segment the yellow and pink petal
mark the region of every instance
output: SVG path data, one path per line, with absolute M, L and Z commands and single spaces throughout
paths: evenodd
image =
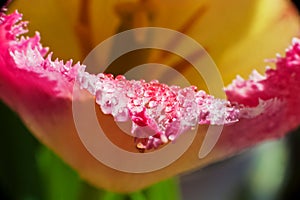
M 16 12 L 9 15 L 1 13 L 0 20 L 0 98 L 21 116 L 23 121 L 38 138 L 57 153 L 65 161 L 69 164 L 85 179 L 97 186 L 116 191 L 128 192 L 142 188 L 158 181 L 188 170 L 207 165 L 237 153 L 262 141 L 280 137 L 300 125 L 300 108 L 297 103 L 299 96 L 299 57 L 299 41 L 295 39 L 285 57 L 280 57 L 275 60 L 277 69 L 268 69 L 265 76 L 254 73 L 248 81 L 239 79 L 226 89 L 228 101 L 216 99 L 202 92 L 196 91 L 194 87 L 185 89 L 174 88 L 155 82 L 139 84 L 151 95 L 152 89 L 156 92 L 163 90 L 162 96 L 166 100 L 156 99 L 151 103 L 135 94 L 122 105 L 128 109 L 128 117 L 114 115 L 114 108 L 104 100 L 109 92 L 86 87 L 84 76 L 92 76 L 84 72 L 84 66 L 77 64 L 73 66 L 71 61 L 66 63 L 58 60 L 52 61 L 50 52 L 39 43 L 40 38 L 38 34 L 31 38 L 20 36 L 26 32 L 26 23 L 21 21 L 21 14 Z M 216 146 L 210 154 L 203 159 L 199 159 L 198 154 L 207 126 L 203 125 L 199 126 L 197 137 L 189 149 L 184 153 L 182 157 L 167 167 L 151 173 L 126 173 L 109 168 L 98 161 L 87 151 L 80 140 L 75 127 L 72 111 L 72 101 L 79 101 L 83 99 L 73 99 L 72 92 L 76 77 L 81 81 L 82 87 L 90 90 L 91 94 L 85 93 L 87 101 L 94 101 L 93 94 L 105 113 L 113 115 L 117 121 L 127 119 L 133 121 L 137 128 L 149 125 L 157 131 L 157 126 L 152 124 L 155 119 L 146 113 L 150 105 L 162 104 L 163 108 L 168 110 L 169 103 L 180 101 L 179 95 L 183 95 L 183 103 L 189 104 L 188 108 L 194 108 L 199 111 L 205 111 L 203 115 L 199 112 L 195 112 L 200 124 L 225 124 L 225 127 Z M 128 83 L 124 91 L 128 91 L 133 85 L 122 77 L 113 78 L 109 75 L 103 74 L 95 78 L 103 84 L 108 82 L 117 89 L 116 84 L 121 81 Z M 97 117 L 111 129 L 112 137 L 116 137 L 118 130 L 111 115 L 105 115 L 99 111 Z M 224 121 L 213 121 L 218 114 L 220 108 L 225 109 L 228 119 Z M 127 136 L 122 142 L 133 150 L 136 145 L 132 137 Z M 160 141 L 152 140 L 145 148 L 158 147 Z M 177 117 L 179 121 L 185 118 L 187 111 L 183 110 Z M 157 137 L 162 143 L 166 142 L 165 137 Z M 182 127 L 174 126 L 173 133 Z M 215 105 L 205 110 L 206 104 Z M 166 134 L 168 140 L 173 140 L 174 138 Z M 168 130 L 166 124 L 161 124 Z M 180 136 L 184 131 L 174 136 Z

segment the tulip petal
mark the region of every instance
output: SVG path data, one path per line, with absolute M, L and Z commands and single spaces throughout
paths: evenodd
M 0 36 L 1 40 L 0 49 L 0 77 L 0 98 L 18 113 L 30 129 L 41 141 L 52 149 L 77 171 L 82 178 L 97 186 L 116 191 L 127 192 L 143 188 L 158 181 L 195 168 L 202 167 L 237 153 L 264 140 L 282 136 L 300 124 L 299 114 L 300 110 L 297 106 L 297 102 L 299 91 L 299 54 L 299 41 L 295 40 L 293 45 L 287 53 L 286 57 L 276 59 L 277 69 L 269 69 L 265 78 L 255 73 L 249 81 L 237 81 L 227 89 L 227 94 L 231 103 L 237 103 L 242 112 L 239 116 L 240 121 L 226 126 L 216 146 L 206 157 L 199 159 L 198 155 L 199 149 L 204 139 L 207 126 L 203 125 L 199 126 L 197 135 L 191 146 L 178 160 L 166 167 L 150 173 L 126 173 L 108 167 L 97 160 L 89 153 L 82 143 L 77 133 L 73 118 L 72 107 L 72 102 L 84 100 L 72 98 L 72 92 L 77 72 L 85 67 L 78 64 L 72 67 L 70 62 L 65 64 L 59 61 L 51 61 L 51 57 L 45 57 L 48 51 L 40 45 L 38 35 L 31 38 L 18 39 L 18 36 L 26 31 L 24 22 L 19 22 L 21 15 L 16 12 L 10 15 L 1 14 L 0 25 Z M 111 116 L 105 115 L 99 111 L 98 116 L 101 122 L 110 129 L 112 134 L 120 132 Z M 132 148 L 133 141 L 130 137 L 121 141 Z M 92 95 L 85 93 L 85 102 L 94 102 Z M 144 123 L 136 123 L 140 125 Z

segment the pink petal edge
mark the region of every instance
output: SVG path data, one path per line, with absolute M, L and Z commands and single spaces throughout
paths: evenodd
M 0 68 L 1 72 L 1 76 L 9 81 L 2 83 L 2 88 L 9 84 L 16 85 L 20 82 L 25 86 L 37 87 L 50 95 L 60 97 L 71 98 L 72 96 L 73 85 L 77 74 L 78 69 L 82 66 L 78 63 L 72 66 L 72 60 L 68 61 L 65 63 L 57 59 L 52 62 L 52 53 L 48 51 L 48 48 L 43 47 L 40 42 L 40 36 L 38 32 L 32 37 L 24 37 L 23 34 L 28 32 L 26 28 L 28 22 L 22 21 L 22 15 L 16 11 L 14 13 L 7 15 L 3 13 L 0 14 L 0 38 L 1 42 L 0 49 L 1 55 L 0 59 L 1 63 Z
M 285 56 L 277 55 L 277 59 L 267 60 L 277 65 L 274 69 L 267 67 L 265 76 L 260 75 L 257 71 L 253 71 L 248 80 L 244 80 L 240 77 L 233 81 L 225 90 L 227 96 L 229 101 L 240 105 L 240 118 L 239 122 L 225 128 L 220 139 L 221 146 L 228 151 L 235 149 L 244 149 L 266 140 L 277 139 L 282 137 L 299 126 L 300 122 L 300 108 L 299 104 L 300 94 L 300 39 L 294 38 L 291 46 L 287 48 Z

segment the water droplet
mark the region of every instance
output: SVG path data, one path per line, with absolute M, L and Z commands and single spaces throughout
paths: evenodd
M 168 113 L 173 111 L 172 107 L 170 106 L 166 106 L 165 108 L 165 112 Z
M 167 143 L 168 142 L 168 138 L 165 136 L 167 135 L 161 134 L 160 139 L 161 137 L 161 141 L 164 143 Z
M 102 88 L 103 91 L 109 93 L 113 93 L 115 91 L 115 87 L 114 87 L 113 83 L 107 82 L 105 83 L 103 83 Z
M 158 102 L 154 100 L 151 100 L 151 102 L 150 100 L 148 104 L 149 108 L 153 108 L 157 106 L 158 104 Z
M 127 97 L 132 98 L 136 97 L 135 93 L 133 92 L 135 91 L 130 90 L 128 91 L 127 91 L 126 95 Z
M 134 99 L 133 101 L 133 105 L 136 106 L 140 106 L 142 103 L 140 99 Z
M 168 138 L 170 141 L 174 141 L 176 137 L 174 136 L 176 135 L 172 135 L 168 136 Z
M 115 121 L 120 122 L 124 122 L 128 120 L 129 118 L 129 113 L 127 108 L 121 108 L 123 109 L 119 109 L 116 113 L 113 113 Z

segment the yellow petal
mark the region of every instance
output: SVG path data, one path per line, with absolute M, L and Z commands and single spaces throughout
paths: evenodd
M 67 12 L 61 6 L 58 1 L 48 0 L 33 0 L 29 2 L 25 0 L 16 0 L 11 4 L 9 8 L 9 13 L 16 9 L 24 15 L 23 19 L 30 22 L 29 28 L 31 37 L 35 31 L 39 31 L 42 36 L 42 42 L 45 46 L 49 46 L 54 53 L 54 56 L 66 60 L 70 59 L 79 60 L 81 57 L 81 52 L 80 47 L 78 43 L 74 25 L 70 22 L 71 18 L 69 17 Z M 76 13 L 75 4 L 69 4 L 69 11 L 72 11 Z
M 265 66 L 264 61 L 265 58 L 271 58 L 278 52 L 284 53 L 284 48 L 291 42 L 291 38 L 298 35 L 300 30 L 300 25 L 297 11 L 288 0 L 278 0 L 274 1 L 268 0 L 251 0 L 243 1 L 233 0 L 225 1 L 214 0 L 210 1 L 185 1 L 185 6 L 180 2 L 171 4 L 169 1 L 163 1 L 162 5 L 158 5 L 157 17 L 153 24 L 177 30 L 180 30 L 198 41 L 209 52 L 219 69 L 226 85 L 238 74 L 245 76 L 250 73 L 253 69 L 257 69 L 262 72 Z M 184 72 L 191 80 L 196 78 L 191 68 L 185 68 Z
M 237 74 L 247 77 L 253 69 L 256 69 L 263 74 L 266 64 L 264 59 L 273 58 L 276 53 L 284 54 L 286 46 L 289 44 L 292 38 L 299 35 L 300 23 L 297 10 L 287 1 L 276 0 L 269 4 L 269 1 L 262 2 L 257 9 L 256 15 L 255 15 L 252 27 L 241 41 L 232 45 L 221 57 L 217 62 L 218 67 L 219 66 L 222 73 L 223 79 L 227 84 L 234 79 Z
M 208 52 L 216 63 L 223 77 L 225 84 L 229 83 L 237 74 L 246 75 L 255 67 L 264 68 L 263 59 L 271 57 L 278 52 L 283 52 L 283 48 L 288 45 L 291 38 L 298 34 L 300 28 L 296 12 L 288 0 L 247 0 L 243 1 L 233 0 L 224 1 L 216 0 L 188 0 L 183 2 L 178 0 L 168 0 L 164 1 L 152 0 L 144 1 L 132 0 L 90 1 L 70 0 L 59 2 L 52 0 L 46 0 L 42 3 L 38 0 L 33 0 L 30 5 L 24 0 L 17 0 L 10 9 L 19 9 L 31 23 L 31 30 L 38 30 L 42 33 L 44 45 L 49 45 L 58 57 L 65 58 L 73 58 L 77 60 L 82 60 L 92 48 L 107 38 L 121 31 L 137 27 L 154 26 L 163 27 L 181 31 L 199 42 Z M 179 61 L 175 58 L 169 57 L 162 60 L 155 59 L 162 53 L 154 52 L 150 60 L 143 59 L 143 62 L 159 61 L 168 65 L 175 66 Z M 187 66 L 180 64 L 182 69 L 194 85 L 200 77 L 194 77 L 193 70 Z M 126 68 L 126 65 L 136 65 L 131 61 L 135 59 L 126 58 L 117 63 L 123 63 L 121 67 Z M 203 87 L 201 83 L 197 85 Z

